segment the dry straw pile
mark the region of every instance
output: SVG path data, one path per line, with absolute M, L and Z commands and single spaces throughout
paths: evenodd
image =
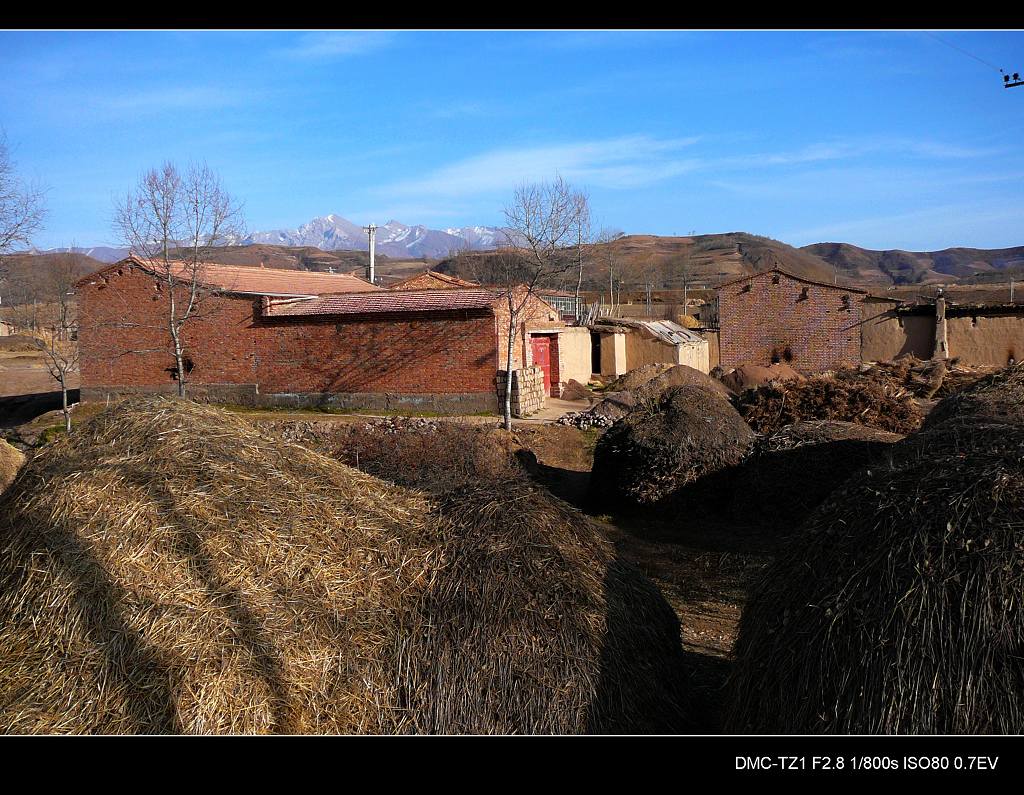
M 25 455 L 19 450 L 8 443 L 4 440 L 0 438 L 0 493 L 2 493 L 14 480 L 25 461 Z
M 394 486 L 298 446 L 263 438 L 247 422 L 218 409 L 153 397 L 115 406 L 35 455 L 0 503 L 0 732 L 151 733 L 552 732 L 673 730 L 679 728 L 679 627 L 672 611 L 641 574 L 616 562 L 614 551 L 581 514 L 526 486 L 451 495 L 443 502 Z
M 1000 421 L 1024 423 L 1024 363 L 1019 363 L 983 377 L 961 391 L 948 396 L 939 402 L 928 416 L 924 424 L 924 428 L 931 428 L 954 416 L 978 416 Z
M 754 442 L 754 434 L 731 405 L 717 394 L 697 386 L 670 387 L 658 400 L 641 404 L 606 431 L 597 442 L 590 484 L 591 498 L 597 506 L 650 506 L 681 497 L 683 490 L 700 480 L 738 464 L 746 455 Z
M 783 427 L 772 434 L 759 438 L 753 453 L 735 470 L 731 507 L 737 518 L 757 518 L 762 522 L 787 530 L 795 529 L 807 515 L 853 474 L 876 460 L 895 443 L 901 440 L 902 436 L 850 422 L 822 421 L 806 421 Z
M 1024 612 L 1020 607 L 1024 574 L 1024 427 L 976 415 L 954 416 L 895 445 L 887 459 L 854 477 L 809 517 L 796 544 L 767 569 L 743 613 L 736 649 L 727 730 L 775 733 L 1020 733 L 1024 728 Z M 1005 394 L 987 390 L 999 405 L 1012 396 L 1012 385 Z M 1011 373 L 998 383 L 1012 384 Z

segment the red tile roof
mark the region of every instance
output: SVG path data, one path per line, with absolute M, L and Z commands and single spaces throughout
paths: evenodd
M 500 296 L 497 292 L 484 289 L 431 289 L 421 290 L 398 291 L 394 290 L 322 296 L 316 299 L 276 301 L 264 301 L 264 316 L 271 317 L 327 316 L 360 314 L 449 311 L 458 310 L 478 310 L 491 308 Z
M 331 273 L 226 265 L 215 263 L 202 263 L 200 267 L 199 280 L 204 286 L 226 292 L 284 296 L 300 296 L 377 291 L 381 289 L 358 277 L 347 273 Z M 161 265 L 135 256 L 131 256 L 80 279 L 79 284 L 83 284 L 110 271 L 126 266 L 133 265 L 154 274 Z M 182 279 L 189 279 L 185 263 L 171 263 L 175 277 Z

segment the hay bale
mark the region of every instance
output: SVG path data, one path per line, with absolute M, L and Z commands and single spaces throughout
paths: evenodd
M 770 434 L 785 426 L 807 420 L 824 420 L 853 422 L 900 434 L 905 434 L 917 429 L 921 422 L 921 412 L 908 390 L 890 387 L 868 379 L 839 378 L 824 374 L 810 377 L 801 382 L 775 382 L 744 392 L 734 399 L 734 404 L 746 421 L 758 432 Z
M 854 423 L 830 421 L 805 421 L 788 426 L 758 439 L 753 452 L 735 471 L 730 506 L 737 518 L 756 517 L 781 529 L 793 530 L 839 486 L 855 473 L 876 460 L 903 436 Z
M 1016 423 L 1024 423 L 1024 362 L 1006 367 L 990 375 L 981 378 L 961 391 L 943 398 L 926 417 L 923 427 L 928 430 L 952 417 L 974 415 L 994 420 Z
M 735 649 L 736 662 L 729 686 L 727 731 L 766 733 L 898 733 L 929 734 L 1020 733 L 1024 728 L 1024 614 L 1019 607 L 1024 557 L 1024 433 L 1020 426 L 988 422 L 976 417 L 955 420 L 894 445 L 890 459 L 856 475 L 808 518 L 798 539 L 766 570 L 744 610 Z
M 25 455 L 17 449 L 4 440 L 0 438 L 0 492 L 3 492 L 14 480 L 25 461 Z
M 621 508 L 628 506 L 652 506 L 678 497 L 683 489 L 712 474 L 739 463 L 747 453 L 754 441 L 754 434 L 730 404 L 715 393 L 697 386 L 670 387 L 658 400 L 641 404 L 606 431 L 597 442 L 590 484 L 590 495 L 595 504 Z
M 623 565 L 586 517 L 527 485 L 479 491 L 443 501 L 378 480 L 304 448 L 262 436 L 246 420 L 214 408 L 165 398 L 126 400 L 40 451 L 0 500 L 0 733 L 408 733 L 629 731 L 679 727 L 679 626 L 672 611 L 638 572 Z

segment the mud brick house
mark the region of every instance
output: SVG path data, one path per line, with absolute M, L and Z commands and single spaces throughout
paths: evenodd
M 726 369 L 749 363 L 764 365 L 784 361 L 805 372 L 823 371 L 840 364 L 855 364 L 861 361 L 861 305 L 867 293 L 863 290 L 810 280 L 776 268 L 728 282 L 717 287 L 720 355 L 720 365 Z
M 452 413 L 496 410 L 495 374 L 504 368 L 508 321 L 502 297 L 495 290 L 449 286 L 444 289 L 382 290 L 353 275 L 211 265 L 202 266 L 199 277 L 207 289 L 198 312 L 183 329 L 189 390 L 194 397 L 253 405 L 413 408 Z M 131 257 L 83 278 L 77 285 L 80 311 L 81 379 L 83 401 L 127 393 L 175 391 L 177 374 L 167 324 L 167 301 L 150 262 Z M 565 377 L 551 366 L 550 353 L 567 329 L 550 306 L 534 297 L 516 331 L 514 368 L 532 367 L 535 350 L 546 349 L 548 392 L 555 395 Z

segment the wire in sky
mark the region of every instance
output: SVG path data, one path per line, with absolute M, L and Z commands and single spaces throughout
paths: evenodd
M 927 35 L 947 46 L 958 51 L 1000 73 L 1004 73 L 1002 69 L 997 67 L 992 64 L 960 47 L 951 43 L 928 31 L 923 31 Z

